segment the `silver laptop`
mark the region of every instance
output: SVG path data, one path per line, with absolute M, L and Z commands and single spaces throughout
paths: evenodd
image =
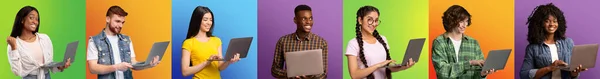
M 422 49 L 424 45 L 424 43 L 426 39 L 427 38 L 415 38 L 417 39 L 412 39 L 410 40 L 408 45 L 402 62 L 400 63 L 402 64 L 391 64 L 388 66 L 386 67 L 391 67 L 404 66 L 408 65 L 409 59 L 412 58 L 415 63 L 418 62 Z
M 239 53 L 240 54 L 240 58 L 246 58 L 251 44 L 253 39 L 253 37 L 243 37 L 241 38 L 235 38 L 231 39 L 228 46 L 226 55 L 225 55 L 224 59 L 220 60 L 216 60 L 219 61 L 223 61 L 232 59 L 234 57 L 235 53 Z
M 135 68 L 137 68 L 148 67 L 151 63 L 152 62 L 154 57 L 157 56 L 159 56 L 159 61 L 162 60 L 164 54 L 168 46 L 170 41 L 166 41 L 162 42 L 155 42 L 153 45 L 149 55 L 148 56 L 146 60 L 147 61 L 141 62 L 139 62 L 131 65 Z
M 52 62 L 48 64 L 46 64 L 42 67 L 51 68 L 57 67 L 64 66 L 67 61 L 70 57 L 71 60 L 70 63 L 76 62 L 73 60 L 75 60 L 75 56 L 77 48 L 79 41 L 75 41 L 73 42 L 72 42 L 68 44 L 67 45 L 67 49 L 66 49 L 64 57 L 62 62 Z
M 285 52 L 285 56 L 287 75 L 288 77 L 292 77 L 306 75 L 313 75 L 320 74 L 324 73 L 324 68 L 322 56 L 322 49 L 315 49 L 313 50 L 298 51 L 292 52 Z
M 502 49 L 498 50 L 491 50 L 488 54 L 487 58 L 485 60 L 484 65 L 482 69 L 485 71 L 493 69 L 498 70 L 503 70 L 509 57 L 512 50 L 513 49 Z
M 572 54 L 570 62 L 567 67 L 562 69 L 562 70 L 566 70 L 571 71 L 573 70 L 580 65 L 585 68 L 593 68 L 595 65 L 596 58 L 598 50 L 598 44 L 587 44 L 583 45 L 576 45 L 573 47 Z

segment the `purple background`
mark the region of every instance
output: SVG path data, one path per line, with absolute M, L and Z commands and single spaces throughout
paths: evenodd
M 552 3 L 563 11 L 566 18 L 567 23 L 567 27 L 566 36 L 573 39 L 576 45 L 585 44 L 596 43 L 600 43 L 600 28 L 597 23 L 600 22 L 600 5 L 597 4 L 600 3 L 600 0 L 552 0 L 554 1 L 546 0 L 516 0 L 515 3 L 515 53 L 515 78 L 520 79 L 519 76 L 520 69 L 522 64 L 525 52 L 524 52 L 527 45 L 528 44 L 526 34 L 527 36 L 527 28 L 526 21 L 528 17 L 536 6 L 549 3 Z M 600 68 L 596 67 L 597 68 L 589 68 L 589 70 L 581 73 L 579 78 L 584 79 L 595 79 L 600 78 L 600 75 L 596 75 L 600 72 Z M 598 58 L 596 60 L 596 66 L 600 66 Z
M 274 51 L 276 43 L 281 36 L 295 32 L 296 26 L 293 21 L 294 13 L 294 8 L 298 5 L 305 4 L 311 7 L 312 9 L 314 20 L 314 24 L 312 30 L 312 32 L 326 39 L 329 47 L 328 54 L 328 72 L 327 74 L 329 79 L 342 79 L 342 41 L 342 0 L 258 0 L 258 40 L 259 44 L 258 55 L 258 79 L 272 79 L 271 72 L 271 68 L 273 59 Z

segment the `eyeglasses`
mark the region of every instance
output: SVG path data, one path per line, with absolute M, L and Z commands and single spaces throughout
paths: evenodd
M 367 19 L 367 23 L 370 25 L 382 23 L 380 22 L 382 21 L 378 19 L 374 19 L 370 17 Z

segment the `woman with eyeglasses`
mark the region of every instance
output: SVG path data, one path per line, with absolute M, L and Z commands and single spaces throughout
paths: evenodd
M 411 57 L 409 60 L 409 64 L 406 66 L 400 66 L 385 68 L 390 63 L 396 62 L 390 58 L 389 47 L 386 37 L 379 34 L 376 29 L 380 22 L 379 17 L 379 10 L 372 6 L 364 6 L 359 9 L 357 13 L 356 27 L 356 38 L 351 39 L 348 43 L 345 55 L 347 56 L 349 71 L 352 78 L 353 79 L 392 79 L 391 73 L 396 72 L 410 68 L 415 64 Z

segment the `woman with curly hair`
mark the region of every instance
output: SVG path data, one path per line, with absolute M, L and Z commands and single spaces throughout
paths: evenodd
M 587 70 L 587 68 L 582 68 L 580 64 L 576 70 L 570 71 L 560 70 L 560 66 L 566 66 L 570 62 L 572 51 L 574 44 L 572 39 L 566 37 L 565 34 L 567 26 L 566 25 L 566 21 L 562 11 L 557 7 L 551 3 L 549 4 L 541 5 L 536 7 L 533 12 L 529 17 L 527 21 L 528 27 L 528 32 L 527 39 L 529 44 L 526 48 L 526 52 L 520 72 L 520 78 L 525 79 L 532 79 L 530 78 L 539 79 L 556 79 L 554 78 L 563 79 L 569 79 L 578 77 L 579 72 Z

